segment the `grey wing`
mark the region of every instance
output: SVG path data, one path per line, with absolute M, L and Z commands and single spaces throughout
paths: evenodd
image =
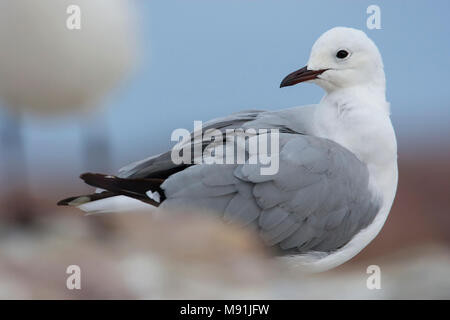
M 167 198 L 160 207 L 167 208 L 181 206 L 218 212 L 228 222 L 251 227 L 257 230 L 267 245 L 279 247 L 284 253 L 315 251 L 333 251 L 346 244 L 353 236 L 372 222 L 380 207 L 381 199 L 374 195 L 369 188 L 369 174 L 366 166 L 349 151 L 338 144 L 326 139 L 305 135 L 281 133 L 280 137 L 279 170 L 275 175 L 262 175 L 259 164 L 226 165 L 220 164 L 201 164 L 192 166 L 169 177 L 161 186 Z
M 311 119 L 314 105 L 311 105 L 270 112 L 261 110 L 248 110 L 234 113 L 228 116 L 211 120 L 205 123 L 203 127 L 202 133 L 209 129 L 216 129 L 223 132 L 228 129 L 234 129 L 239 128 L 246 129 L 250 128 L 255 129 L 271 129 L 275 128 L 280 130 L 280 132 L 291 133 L 309 133 L 308 125 L 312 122 Z M 174 164 L 171 159 L 171 153 L 170 151 L 132 163 L 120 169 L 118 176 L 124 178 L 155 178 L 166 177 L 187 167 Z
M 171 159 L 171 152 L 169 151 L 158 155 L 152 156 L 143 160 L 132 163 L 120 169 L 118 176 L 124 178 L 140 178 L 147 177 L 145 178 L 159 177 L 162 175 L 166 177 L 173 173 L 174 173 L 187 167 L 186 165 L 178 165 L 173 163 Z M 214 119 L 209 121 L 204 124 L 202 132 L 212 128 L 223 131 L 232 128 L 241 128 L 246 122 L 250 122 L 258 118 L 262 114 L 266 111 L 258 110 L 247 110 L 245 111 L 237 112 L 225 117 Z

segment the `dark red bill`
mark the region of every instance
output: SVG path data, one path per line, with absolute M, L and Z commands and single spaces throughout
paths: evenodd
M 328 69 L 314 70 L 308 70 L 306 66 L 290 74 L 283 79 L 280 85 L 280 88 L 288 86 L 291 86 L 302 82 L 316 79 L 319 75 L 326 71 Z

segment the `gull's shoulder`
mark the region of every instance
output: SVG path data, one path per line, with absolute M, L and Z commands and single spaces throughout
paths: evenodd
M 275 128 L 288 129 L 293 132 L 304 134 L 312 135 L 314 131 L 314 126 L 315 114 L 317 107 L 316 103 L 315 104 L 307 105 L 291 107 L 289 108 L 271 111 L 267 111 L 259 114 L 257 118 L 244 124 L 246 128 Z

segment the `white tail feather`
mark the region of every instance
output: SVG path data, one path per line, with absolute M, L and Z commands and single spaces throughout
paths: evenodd
M 87 213 L 87 215 L 103 213 L 108 213 L 127 212 L 134 211 L 132 212 L 140 211 L 153 212 L 156 208 L 156 207 L 138 200 L 122 195 L 112 197 L 85 203 L 78 206 L 77 207 L 81 210 Z

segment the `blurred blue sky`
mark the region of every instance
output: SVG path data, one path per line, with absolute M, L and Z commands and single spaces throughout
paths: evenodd
M 450 18 L 450 0 L 435 1 L 329 1 L 223 0 L 219 1 L 197 0 L 169 0 L 159 1 L 137 0 L 141 22 L 142 59 L 138 70 L 124 86 L 110 96 L 101 117 L 106 118 L 113 147 L 113 164 L 115 169 L 126 163 L 163 150 L 170 146 L 170 134 L 176 128 L 192 128 L 194 120 L 205 120 L 243 109 L 276 109 L 318 102 L 323 94 L 322 89 L 309 84 L 280 89 L 279 84 L 283 77 L 306 63 L 313 43 L 323 32 L 335 26 L 349 26 L 364 30 L 377 44 L 384 59 L 387 81 L 387 96 L 391 104 L 393 120 L 401 147 L 428 144 L 431 137 L 438 143 L 443 142 L 449 143 L 450 95 L 448 80 L 450 68 Z M 75 174 L 86 169 L 81 166 L 80 117 L 69 116 L 57 119 L 42 119 L 27 115 L 25 126 L 27 153 L 32 174 L 50 174 L 54 170 L 59 174 Z M 381 7 L 382 30 L 366 30 L 366 7 L 374 3 Z

